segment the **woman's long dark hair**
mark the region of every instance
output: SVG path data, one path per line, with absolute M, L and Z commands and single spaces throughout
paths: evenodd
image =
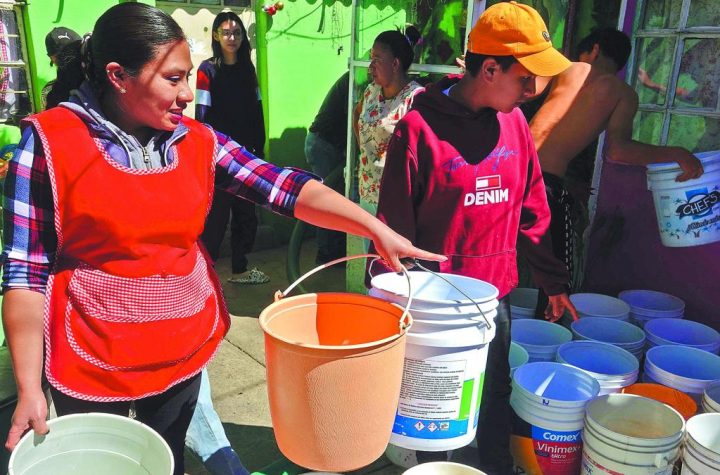
M 169 15 L 154 7 L 141 3 L 122 3 L 112 7 L 100 16 L 94 26 L 92 35 L 81 42 L 75 42 L 64 47 L 59 56 L 58 78 L 48 96 L 48 108 L 68 99 L 71 90 L 79 87 L 83 80 L 87 79 L 99 98 L 108 90 L 108 80 L 105 70 L 107 63 L 118 62 L 131 77 L 137 75 L 144 65 L 153 60 L 159 47 L 186 39 L 181 27 Z
M 234 21 L 242 28 L 242 42 L 236 54 L 237 63 L 239 64 L 244 76 L 246 76 L 250 79 L 253 86 L 257 86 L 257 80 L 256 71 L 250 56 L 251 49 L 247 34 L 247 31 L 244 24 L 237 14 L 231 11 L 226 11 L 218 14 L 215 18 L 212 25 L 212 46 L 213 56 L 211 60 L 217 69 L 221 69 L 224 63 L 222 49 L 220 42 L 215 39 L 214 34 L 218 34 L 219 27 L 226 21 Z

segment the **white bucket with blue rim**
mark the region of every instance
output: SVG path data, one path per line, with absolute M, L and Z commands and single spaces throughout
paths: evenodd
M 596 317 L 613 318 L 625 321 L 628 321 L 630 317 L 630 306 L 620 299 L 607 295 L 595 293 L 575 293 L 569 297 L 576 309 L 580 318 L 589 317 Z
M 400 398 L 390 441 L 391 446 L 414 450 L 433 451 L 453 450 L 467 445 L 474 439 L 477 427 L 489 345 L 495 335 L 494 319 L 497 313 L 498 289 L 487 282 L 465 276 L 417 271 L 407 272 L 414 292 L 409 313 L 418 319 L 408 333 Z M 372 277 L 369 295 L 407 306 L 408 296 L 407 279 L 392 272 Z
M 662 245 L 669 247 L 689 247 L 720 241 L 720 150 L 695 154 L 703 165 L 704 173 L 701 177 L 681 182 L 675 180 L 682 172 L 677 162 L 647 165 L 647 175 L 648 189 L 652 192 Z
M 516 369 L 525 364 L 529 362 L 529 355 L 527 351 L 521 346 L 515 342 L 511 342 L 509 353 L 510 376 L 512 377 Z

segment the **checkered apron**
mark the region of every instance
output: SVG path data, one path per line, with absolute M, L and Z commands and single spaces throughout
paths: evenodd
M 58 237 L 57 256 L 47 286 L 44 318 L 46 351 L 45 372 L 51 384 L 65 394 L 80 399 L 105 402 L 136 399 L 162 393 L 170 387 L 197 374 L 214 355 L 229 326 L 229 318 L 211 262 L 198 242 L 211 201 L 214 177 L 214 137 L 207 128 L 192 120 L 185 121 L 189 131 L 175 146 L 175 161 L 167 167 L 148 170 L 133 170 L 117 164 L 88 133 L 87 126 L 70 110 L 56 108 L 29 118 L 39 135 L 46 157 L 54 201 L 55 227 Z

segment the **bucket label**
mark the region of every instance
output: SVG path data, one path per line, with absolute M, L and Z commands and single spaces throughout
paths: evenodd
M 663 243 L 667 245 L 692 245 L 715 241 L 720 233 L 720 188 L 716 185 L 713 190 L 706 187 L 697 188 L 690 190 L 654 191 L 657 217 Z
M 580 470 L 582 458 L 582 430 L 566 431 L 560 431 L 531 425 L 514 414 L 510 447 L 514 462 L 515 474 L 548 475 L 576 475 Z
M 404 436 L 423 439 L 447 439 L 462 436 L 468 433 L 473 394 L 481 390 L 484 373 L 481 375 L 479 389 L 475 388 L 475 378 L 466 380 L 466 373 L 467 360 L 444 361 L 428 360 L 420 360 L 405 358 L 400 397 L 393 432 Z

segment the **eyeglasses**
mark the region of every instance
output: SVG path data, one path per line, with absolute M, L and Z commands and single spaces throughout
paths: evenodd
M 241 38 L 243 33 L 244 32 L 240 29 L 232 30 L 223 29 L 219 31 L 219 34 L 225 38 L 230 38 L 231 36 L 237 38 Z

